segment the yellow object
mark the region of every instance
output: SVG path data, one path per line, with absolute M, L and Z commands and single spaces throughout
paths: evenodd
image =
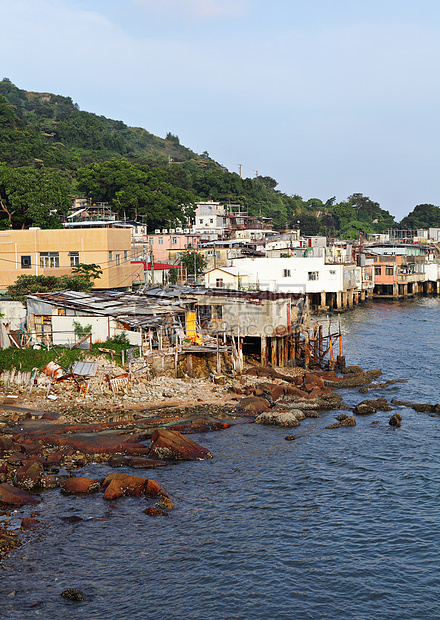
M 196 335 L 196 317 L 195 312 L 191 311 L 187 311 L 189 312 L 186 312 L 186 337 L 191 338 Z

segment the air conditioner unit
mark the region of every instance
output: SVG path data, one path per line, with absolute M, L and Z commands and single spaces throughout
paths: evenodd
M 171 234 L 175 234 L 175 229 L 170 229 L 169 232 Z
M 190 229 L 183 229 L 183 233 L 186 234 L 190 234 Z
M 168 229 L 162 229 L 162 234 L 167 234 L 168 233 Z
M 155 234 L 160 234 L 161 232 L 161 230 L 160 229 L 156 229 L 155 232 Z
M 179 227 L 175 229 L 176 231 L 176 233 L 182 233 L 183 231 L 183 229 Z

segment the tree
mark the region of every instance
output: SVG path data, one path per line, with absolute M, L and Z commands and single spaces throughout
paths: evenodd
M 198 252 L 194 249 L 187 249 L 181 253 L 180 261 L 182 265 L 186 268 L 187 274 L 195 275 L 196 279 L 202 272 L 206 267 L 207 264 L 205 258 Z
M 88 264 L 80 263 L 73 266 L 72 269 L 72 273 L 79 277 L 81 277 L 92 287 L 94 280 L 99 279 L 103 272 L 99 265 L 95 264 Z
M 413 229 L 422 229 L 432 227 L 440 227 L 440 207 L 430 204 L 418 204 L 400 223 L 401 228 L 406 227 Z
M 110 202 L 120 217 L 126 216 L 137 220 L 138 215 L 145 215 L 150 228 L 155 228 L 171 223 L 179 222 L 186 223 L 188 217 L 194 213 L 194 207 L 195 197 L 190 192 L 174 186 L 167 182 L 167 171 L 156 168 L 151 170 L 146 166 L 131 164 L 128 160 L 113 158 L 105 163 L 95 163 L 78 170 L 78 190 L 95 199 Z
M 40 293 L 51 292 L 61 290 L 70 290 L 87 292 L 91 290 L 92 284 L 86 280 L 83 276 L 60 276 L 62 277 L 50 276 L 20 275 L 17 279 L 15 283 L 7 288 L 7 295 L 13 299 L 26 303 L 26 295 L 31 295 L 35 293 Z
M 0 210 L 4 215 L 2 219 L 7 219 L 7 227 L 18 228 L 26 227 L 31 225 L 46 229 L 62 227 L 61 216 L 66 214 L 71 203 L 70 184 L 65 175 L 59 171 L 47 169 L 38 169 L 27 167 L 10 168 L 4 162 L 0 167 Z

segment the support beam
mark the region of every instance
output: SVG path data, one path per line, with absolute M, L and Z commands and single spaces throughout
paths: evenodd
M 260 339 L 261 343 L 261 357 L 260 362 L 263 367 L 267 366 L 268 359 L 267 358 L 267 337 L 262 335 Z

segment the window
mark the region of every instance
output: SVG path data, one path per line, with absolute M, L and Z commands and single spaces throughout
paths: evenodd
M 200 218 L 199 221 L 200 224 L 203 224 L 203 218 Z
M 126 250 L 124 250 L 124 261 L 127 261 L 128 259 L 128 251 Z
M 213 218 L 210 218 L 210 223 L 212 224 L 214 222 Z
M 72 267 L 79 264 L 79 252 L 69 252 L 69 261 L 70 267 Z
M 22 256 L 21 257 L 21 268 L 25 269 L 26 268 L 31 268 L 32 264 L 31 257 L 30 255 L 24 255 Z
M 291 277 L 291 270 L 289 269 L 283 269 L 283 277 Z
M 59 252 L 41 252 L 40 255 L 40 268 L 54 268 L 59 267 Z
M 223 307 L 221 306 L 216 306 L 217 319 L 220 320 L 224 319 L 223 318 Z
M 374 269 L 375 275 L 381 275 L 381 267 L 375 267 L 375 271 Z
M 113 252 L 111 251 L 109 251 L 109 261 L 113 261 Z
M 120 265 L 120 254 L 116 254 L 116 265 Z
M 386 267 L 385 270 L 385 275 L 393 275 L 393 267 Z
M 153 245 L 154 243 L 154 239 L 155 238 L 151 237 L 149 239 L 149 245 Z
M 177 237 L 172 237 L 171 242 L 173 244 L 177 244 Z
M 308 272 L 308 280 L 311 281 L 315 281 L 319 279 L 319 272 L 313 271 L 312 272 Z
M 158 240 L 158 244 L 163 244 L 163 237 L 159 237 Z
M 216 281 L 216 287 L 219 288 L 223 288 L 223 279 L 221 278 L 217 278 Z

